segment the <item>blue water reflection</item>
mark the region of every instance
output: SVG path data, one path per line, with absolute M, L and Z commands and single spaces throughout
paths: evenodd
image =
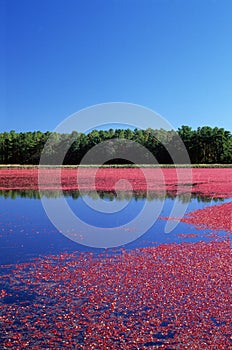
M 40 201 L 38 192 L 34 191 L 13 191 L 3 192 L 2 190 L 0 200 L 0 264 L 6 264 L 25 261 L 41 255 L 54 254 L 62 252 L 85 251 L 102 252 L 102 249 L 90 248 L 72 241 L 60 233 L 52 224 L 48 218 Z M 133 219 L 141 210 L 146 200 L 144 193 L 135 193 L 129 202 L 126 193 L 122 193 L 118 197 L 113 193 L 100 193 L 101 199 L 95 197 L 90 193 L 86 195 L 90 201 L 97 201 L 104 200 L 109 201 L 116 200 L 121 201 L 122 205 L 127 205 L 125 209 L 116 213 L 109 214 L 99 213 L 88 207 L 82 197 L 77 193 L 66 193 L 66 199 L 75 214 L 80 218 L 91 225 L 101 227 L 113 227 L 122 225 Z M 159 218 L 147 232 L 135 241 L 129 243 L 124 247 L 127 249 L 150 246 L 163 243 L 170 243 L 175 242 L 179 243 L 184 241 L 191 242 L 202 240 L 206 241 L 211 238 L 207 234 L 213 231 L 207 230 L 196 230 L 194 226 L 184 223 L 179 223 L 177 227 L 169 234 L 164 234 L 164 229 L 166 221 Z M 187 212 L 230 201 L 232 199 L 218 200 L 198 196 L 196 197 L 192 196 L 188 205 Z M 160 217 L 168 217 L 172 208 L 174 195 L 166 196 Z M 156 193 L 155 195 L 147 200 L 158 206 L 162 200 Z M 57 200 L 60 194 L 48 193 L 46 194 L 53 201 Z M 181 196 L 178 198 L 180 205 L 187 199 Z M 197 234 L 193 237 L 178 236 L 181 234 Z M 220 235 L 227 234 L 221 230 Z

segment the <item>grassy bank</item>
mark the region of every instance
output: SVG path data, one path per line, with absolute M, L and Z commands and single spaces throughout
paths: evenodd
M 152 168 L 176 168 L 174 167 L 181 168 L 232 168 L 232 164 L 174 164 L 120 164 L 100 165 L 95 164 L 87 165 L 40 165 L 42 166 L 36 165 L 31 165 L 9 164 L 0 164 L 0 169 L 26 169 L 43 167 L 44 168 L 99 168 Z

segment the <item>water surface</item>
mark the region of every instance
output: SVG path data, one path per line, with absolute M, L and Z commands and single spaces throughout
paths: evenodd
M 88 192 L 83 198 L 78 191 L 71 191 L 62 193 L 58 191 L 45 191 L 43 195 L 50 201 L 56 202 L 64 195 L 70 207 L 79 218 L 90 225 L 98 227 L 109 228 L 117 226 L 124 225 L 138 215 L 143 208 L 146 200 L 152 203 L 152 207 L 159 207 L 163 204 L 160 216 L 146 233 L 134 241 L 122 247 L 129 250 L 135 248 L 152 246 L 163 243 L 181 243 L 185 241 L 190 242 L 207 241 L 211 238 L 207 235 L 213 230 L 201 230 L 197 229 L 192 225 L 180 222 L 174 230 L 168 234 L 164 232 L 166 221 L 161 218 L 165 217 L 169 217 L 175 197 L 172 193 L 168 194 L 165 199 L 160 195 L 154 192 L 149 194 L 149 198 L 146 198 L 146 193 L 141 191 L 132 193 L 132 197 L 126 192 L 115 193 L 113 192 L 100 192 L 98 197 L 95 192 Z M 58 254 L 62 252 L 85 251 L 90 251 L 97 254 L 105 249 L 93 248 L 74 242 L 59 232 L 52 224 L 47 216 L 41 203 L 39 192 L 31 190 L 29 191 L 11 190 L 9 191 L 1 191 L 0 204 L 0 260 L 1 264 L 6 264 L 30 260 L 31 258 L 49 254 Z M 186 200 L 188 203 L 186 213 L 199 209 L 214 205 L 231 201 L 231 199 L 216 199 L 193 195 L 189 198 L 188 196 L 182 195 L 177 198 L 179 205 L 186 205 Z M 103 201 L 116 201 L 123 205 L 124 209 L 115 213 L 105 213 L 99 212 L 89 207 L 85 202 L 86 197 L 90 203 L 92 202 L 97 205 Z M 222 231 L 219 234 L 223 236 L 226 233 Z M 148 214 L 153 216 L 153 211 Z

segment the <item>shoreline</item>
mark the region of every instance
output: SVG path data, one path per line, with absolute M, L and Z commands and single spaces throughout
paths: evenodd
M 128 169 L 133 168 L 232 168 L 232 164 L 113 164 L 107 165 L 103 164 L 75 165 L 34 165 L 12 164 L 0 164 L 0 170 L 3 169 L 33 169 L 46 168 L 50 169 L 55 168 L 66 168 L 70 169 L 87 168 L 110 168 L 108 169 L 117 168 L 124 168 Z

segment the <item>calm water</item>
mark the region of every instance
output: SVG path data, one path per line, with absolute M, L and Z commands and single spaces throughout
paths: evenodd
M 32 258 L 37 257 L 42 255 L 55 254 L 63 252 L 84 251 L 91 251 L 95 253 L 103 252 L 103 249 L 88 247 L 74 242 L 62 234 L 55 228 L 46 215 L 37 191 L 20 191 L 0 191 L 0 263 L 5 264 L 28 261 Z M 130 201 L 128 199 L 128 193 L 122 192 L 117 195 L 111 192 L 102 192 L 99 194 L 101 198 L 96 198 L 96 194 L 90 192 L 83 197 L 77 192 L 66 192 L 65 197 L 70 207 L 73 211 L 80 219 L 89 224 L 98 227 L 112 227 L 126 224 L 129 221 L 136 217 L 142 209 L 146 200 L 145 193 L 141 192 L 134 193 Z M 194 226 L 184 223 L 179 223 L 175 229 L 170 233 L 164 233 L 164 229 L 167 221 L 158 218 L 147 232 L 134 241 L 125 245 L 124 249 L 131 249 L 142 247 L 153 246 L 162 243 L 168 243 L 175 242 L 180 243 L 184 241 L 190 242 L 194 242 L 202 240 L 206 241 L 210 239 L 207 234 L 213 230 L 196 230 Z M 199 209 L 209 206 L 226 202 L 231 201 L 231 199 L 223 200 L 217 200 L 193 195 L 190 199 L 184 196 L 177 197 L 180 206 L 188 202 L 187 213 Z M 96 205 L 102 201 L 117 201 L 126 208 L 116 213 L 102 213 L 88 207 L 83 198 L 86 199 Z M 160 217 L 168 217 L 172 209 L 175 197 L 170 195 L 165 198 Z M 60 192 L 45 192 L 44 195 L 50 201 L 60 201 Z M 160 206 L 162 199 L 154 193 L 148 198 L 149 202 L 153 204 L 153 207 Z M 193 237 L 182 237 L 178 234 L 191 234 L 197 234 Z M 114 255 L 115 249 L 108 249 Z M 222 231 L 219 234 L 223 236 L 226 233 Z M 152 211 L 149 215 L 153 215 Z
M 229 269 L 229 252 L 223 241 L 204 244 L 174 245 L 170 244 L 159 246 L 161 243 L 210 241 L 212 230 L 200 230 L 189 224 L 179 223 L 171 233 L 165 233 L 165 228 L 168 221 L 163 218 L 170 216 L 174 203 L 178 204 L 180 210 L 188 204 L 186 213 L 232 200 L 218 200 L 196 196 L 189 197 L 183 195 L 176 198 L 172 193 L 163 198 L 155 193 L 150 193 L 148 199 L 143 192 L 134 193 L 129 201 L 129 192 L 101 192 L 99 197 L 93 192 L 86 193 L 82 198 L 78 192 L 65 192 L 65 199 L 74 214 L 97 230 L 99 227 L 109 233 L 114 227 L 127 227 L 127 223 L 142 214 L 135 231 L 143 228 L 146 219 L 155 218 L 152 226 L 137 239 L 121 247 L 104 249 L 93 248 L 76 243 L 59 232 L 50 221 L 45 212 L 43 205 L 44 201 L 58 208 L 64 196 L 57 192 L 44 192 L 42 199 L 37 191 L 0 191 L 0 316 L 3 321 L 0 331 L 0 349 L 90 349 L 106 349 L 102 342 L 107 337 L 110 349 L 132 349 L 137 342 L 136 349 L 162 348 L 167 350 L 181 348 L 190 348 L 197 343 L 199 349 L 203 348 L 226 349 L 231 345 L 229 330 L 231 326 L 229 295 L 230 286 Z M 86 201 L 93 207 L 103 208 L 108 204 L 124 207 L 116 213 L 98 212 L 87 205 Z M 133 252 L 137 247 L 156 247 L 152 249 Z M 229 234 L 220 230 L 217 235 L 225 237 Z M 130 235 L 130 231 L 124 230 L 117 234 Z M 147 204 L 148 211 L 145 219 L 143 209 Z M 157 208 L 162 208 L 156 220 Z M 62 209 L 58 216 L 64 220 Z M 93 254 L 78 254 L 82 252 L 92 252 Z M 74 254 L 59 255 L 65 252 Z M 219 253 L 220 261 L 216 258 Z

